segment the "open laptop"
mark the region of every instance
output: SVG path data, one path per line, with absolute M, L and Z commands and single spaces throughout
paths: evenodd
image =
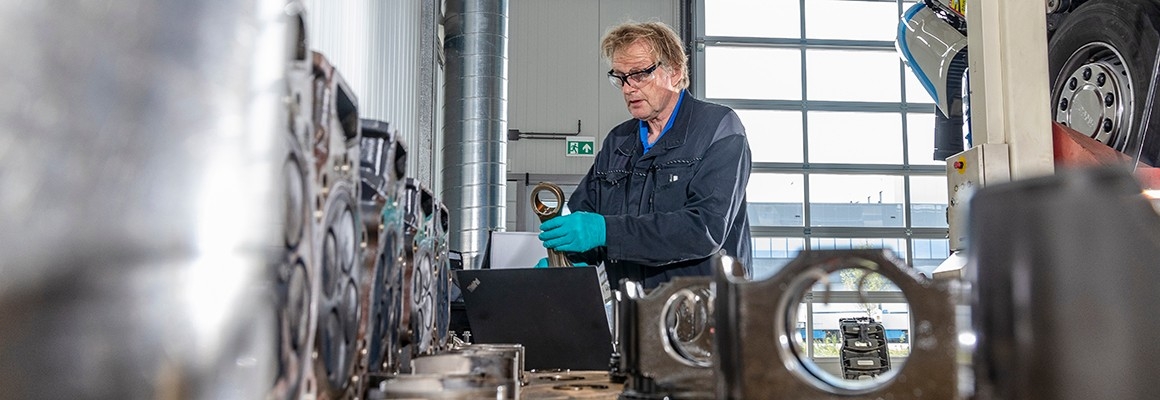
M 456 271 L 456 280 L 463 293 L 473 341 L 479 343 L 518 343 L 525 347 L 525 366 L 529 369 L 607 370 L 612 348 L 612 341 L 595 267 L 574 267 L 569 268 L 533 268 L 466 270 Z

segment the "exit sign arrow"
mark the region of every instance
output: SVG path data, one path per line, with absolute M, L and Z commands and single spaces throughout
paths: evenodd
M 595 137 L 588 137 L 576 136 L 566 138 L 566 156 L 583 157 L 594 156 L 595 150 Z

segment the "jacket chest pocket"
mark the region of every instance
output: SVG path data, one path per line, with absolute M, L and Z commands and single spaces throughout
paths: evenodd
M 654 173 L 654 180 L 655 184 L 651 199 L 653 211 L 660 212 L 676 211 L 684 207 L 688 200 L 688 188 L 696 169 L 694 164 L 679 164 L 658 168 Z
M 602 173 L 597 173 L 597 176 L 600 188 L 600 203 L 599 210 L 603 214 L 623 214 L 625 210 L 625 204 L 629 173 L 622 171 L 610 171 Z

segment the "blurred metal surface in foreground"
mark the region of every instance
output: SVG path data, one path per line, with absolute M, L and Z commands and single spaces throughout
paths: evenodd
M 286 51 L 285 0 L 170 2 L 124 0 L 83 2 L 19 1 L 0 8 L 0 52 L 6 55 L 0 69 L 0 263 L 0 398 L 260 398 L 273 381 L 272 310 L 260 278 L 280 244 L 279 172 L 285 156 L 281 139 Z
M 1156 398 L 1154 362 L 1160 354 L 1154 338 L 1160 326 L 1156 305 L 1160 303 L 1156 282 L 1160 281 L 1160 219 L 1127 169 L 1092 168 L 1079 170 L 1061 170 L 1057 175 L 1010 183 L 981 190 L 971 202 L 971 250 L 967 270 L 974 270 L 973 314 L 977 340 L 974 368 L 978 384 L 977 399 L 1051 400 Z

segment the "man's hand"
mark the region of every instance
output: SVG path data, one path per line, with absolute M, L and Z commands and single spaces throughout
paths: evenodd
M 543 242 L 545 247 L 559 251 L 568 252 L 583 252 L 605 245 L 606 237 L 605 221 L 602 215 L 586 212 L 578 212 L 554 218 L 543 223 L 540 227 L 542 231 L 538 237 Z

